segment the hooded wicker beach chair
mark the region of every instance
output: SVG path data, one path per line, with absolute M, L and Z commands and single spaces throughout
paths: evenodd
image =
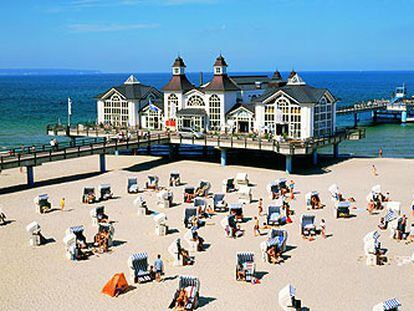
M 152 279 L 148 270 L 148 257 L 147 253 L 143 252 L 139 253 L 137 253 L 130 256 L 128 260 L 128 265 L 130 273 L 130 282 L 133 283 L 143 283 L 147 282 L 152 281 Z

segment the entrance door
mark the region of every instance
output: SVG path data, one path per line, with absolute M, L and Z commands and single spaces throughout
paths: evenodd
M 187 118 L 183 118 L 183 127 L 192 128 L 192 120 Z
M 247 121 L 239 121 L 238 124 L 238 132 L 241 133 L 248 133 L 249 131 L 249 122 Z

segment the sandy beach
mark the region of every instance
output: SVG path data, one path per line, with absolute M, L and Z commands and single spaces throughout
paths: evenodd
M 412 256 L 414 249 L 413 244 L 392 240 L 388 230 L 382 233 L 381 242 L 388 251 L 389 263 L 383 266 L 370 267 L 365 264 L 362 237 L 376 228 L 382 214 L 370 215 L 366 212 L 366 196 L 373 185 L 380 184 L 384 191 L 390 191 L 392 200 L 399 201 L 412 224 L 410 205 L 414 191 L 414 160 L 396 159 L 351 159 L 326 167 L 323 174 L 287 175 L 283 171 L 231 165 L 223 167 L 216 163 L 191 161 L 163 162 L 156 157 L 144 156 L 107 156 L 108 172 L 104 174 L 92 173 L 99 170 L 97 156 L 52 163 L 35 168 L 35 177 L 40 186 L 30 189 L 0 194 L 0 205 L 5 213 L 13 222 L 0 228 L 0 304 L 2 310 L 95 310 L 166 310 L 177 287 L 178 275 L 197 275 L 201 282 L 201 310 L 279 310 L 278 291 L 288 283 L 296 285 L 298 298 L 302 300 L 302 305 L 313 311 L 324 310 L 371 310 L 375 304 L 392 297 L 399 298 L 404 310 L 414 310 L 414 264 L 398 265 L 398 256 Z M 227 239 L 219 222 L 226 214 L 217 214 L 199 232 L 209 246 L 205 252 L 195 254 L 194 266 L 174 267 L 167 248 L 173 240 L 184 235 L 182 194 L 183 186 L 173 189 L 175 202 L 180 204 L 165 211 L 155 206 L 156 193 L 148 190 L 143 193 L 151 210 L 167 213 L 170 228 L 180 231 L 163 237 L 155 235 L 152 217 L 138 217 L 133 201 L 137 196 L 126 192 L 127 176 L 137 176 L 141 190 L 149 173 L 160 176 L 160 186 L 166 186 L 171 170 L 179 170 L 186 185 L 196 185 L 201 178 L 212 182 L 212 192 L 221 192 L 222 180 L 239 172 L 247 172 L 252 183 L 253 199 L 264 198 L 265 207 L 270 202 L 265 186 L 275 178 L 285 177 L 294 179 L 299 193 L 291 204 L 295 212 L 293 223 L 284 226 L 289 235 L 287 244 L 293 248 L 285 254 L 290 257 L 281 265 L 272 265 L 261 261 L 259 244 L 267 237 L 253 237 L 253 219 L 241 225 L 246 234 L 240 239 Z M 87 240 L 91 242 L 97 229 L 92 226 L 89 211 L 100 203 L 83 206 L 81 199 L 83 186 L 97 186 L 102 183 L 110 183 L 117 198 L 103 203 L 111 220 L 115 221 L 115 245 L 110 253 L 92 256 L 89 260 L 76 262 L 65 259 L 65 248 L 62 240 L 68 226 L 84 225 Z M 162 255 L 166 268 L 166 281 L 161 283 L 131 284 L 136 288 L 116 298 L 111 298 L 100 293 L 103 286 L 116 273 L 123 272 L 127 275 L 127 260 L 130 255 L 142 251 L 148 252 L 151 265 L 158 254 Z M 317 225 L 323 217 L 327 223 L 327 233 L 333 235 L 326 239 L 319 237 L 313 241 L 304 240 L 300 235 L 299 216 L 306 211 L 304 194 L 313 190 L 320 190 L 322 202 L 327 205 L 324 209 L 310 212 L 316 215 Z M 237 251 L 253 251 L 256 255 L 256 270 L 262 274 L 261 284 L 254 285 L 235 281 L 235 257 Z M 337 183 L 344 194 L 356 198 L 357 209 L 351 211 L 356 217 L 348 219 L 335 219 L 328 189 L 332 183 Z M 60 197 L 66 197 L 66 210 L 40 215 L 35 213 L 33 198 L 42 193 L 49 194 L 53 206 L 58 208 Z M 29 246 L 25 226 L 34 220 L 39 223 L 45 236 L 56 241 L 36 248 Z M 0 173 L 0 190 L 25 183 L 25 174 L 16 169 Z M 245 216 L 250 217 L 257 215 L 257 202 L 245 207 Z M 228 203 L 237 203 L 237 193 L 226 195 Z M 379 175 L 374 177 L 371 173 L 371 164 L 376 164 Z

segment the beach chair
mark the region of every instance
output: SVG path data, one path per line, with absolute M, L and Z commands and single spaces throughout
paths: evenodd
M 370 266 L 377 265 L 380 263 L 378 262 L 379 258 L 378 255 L 381 251 L 381 245 L 379 239 L 380 235 L 378 231 L 375 230 L 370 232 L 364 236 L 363 240 L 364 244 L 364 251 L 366 258 L 366 264 Z
M 225 194 L 223 193 L 216 193 L 215 195 L 214 193 L 213 199 L 214 211 L 221 212 L 226 212 L 227 210 L 227 203 L 225 200 Z
M 243 172 L 241 173 L 237 173 L 236 175 L 235 182 L 236 188 L 240 187 L 241 186 L 248 186 L 249 184 L 248 174 Z
M 205 197 L 207 197 L 211 188 L 211 183 L 208 181 L 204 180 L 200 180 L 199 185 L 197 188 L 195 192 L 196 196 Z
M 136 177 L 128 177 L 127 186 L 127 192 L 130 193 L 138 193 L 139 191 L 138 182 L 138 178 Z
M 276 201 L 272 204 L 268 206 L 267 219 L 267 224 L 270 225 L 280 225 L 284 223 L 286 223 L 286 217 L 283 216 L 281 210 L 282 206 L 283 202 L 282 204 L 279 200 L 277 201 Z
M 193 207 L 186 207 L 184 211 L 184 221 L 183 219 L 184 225 L 187 228 L 193 227 L 192 226 L 194 216 L 196 218 L 198 218 L 198 212 L 197 208 Z
M 390 233 L 390 237 L 393 238 L 395 237 L 396 231 L 398 226 L 399 214 L 393 209 L 388 209 L 384 219 L 386 224 L 387 222 L 387 228 L 389 229 Z
M 148 270 L 148 257 L 147 253 L 143 252 L 139 253 L 138 253 L 131 255 L 128 259 L 128 266 L 130 274 L 130 282 L 133 283 L 139 283 L 139 284 L 152 281 L 152 279 Z
M 273 200 L 279 197 L 280 195 L 280 189 L 279 184 L 275 181 L 274 181 L 267 185 L 267 191 L 269 194 L 270 199 Z
M 88 186 L 83 188 L 82 203 L 87 204 L 92 204 L 96 202 L 95 188 L 91 186 Z
M 157 207 L 162 208 L 170 208 L 173 204 L 173 192 L 170 190 L 168 190 L 164 189 L 157 193 L 156 198 L 157 196 L 157 202 L 156 200 Z
M 269 257 L 267 251 L 270 248 L 275 246 L 283 252 L 286 250 L 287 237 L 288 237 L 287 231 L 283 230 L 279 230 L 273 229 L 269 232 L 267 240 L 264 241 L 260 243 L 260 247 L 261 251 L 262 259 L 265 262 L 269 262 Z
M 402 306 L 400 302 L 397 298 L 391 298 L 374 306 L 372 310 L 375 311 L 399 311 L 401 306 Z
M 92 225 L 96 227 L 98 227 L 98 223 L 100 223 L 108 220 L 108 216 L 105 213 L 105 207 L 103 206 L 99 206 L 95 208 L 94 208 L 90 211 L 90 215 L 92 220 Z
M 143 216 L 147 215 L 148 211 L 147 205 L 146 201 L 143 196 L 139 196 L 134 200 L 134 204 L 137 208 L 137 213 L 139 216 Z
M 36 212 L 40 214 L 46 213 L 50 211 L 51 209 L 51 204 L 49 201 L 49 196 L 46 194 L 41 194 L 34 198 L 34 201 Z
M 350 211 L 351 203 L 347 201 L 338 201 L 334 206 L 335 217 L 338 218 L 345 217 L 343 218 L 348 218 L 350 215 Z
M 83 233 L 84 231 L 84 226 L 80 225 L 81 226 L 74 226 L 70 227 L 66 230 L 65 235 L 63 241 L 66 247 L 66 257 L 70 260 L 76 260 L 78 256 L 77 257 L 78 253 L 77 243 L 80 243 L 87 247 L 86 238 Z
M 170 172 L 169 182 L 169 186 L 172 187 L 177 187 L 181 185 L 181 182 L 180 175 L 179 171 L 174 171 Z
M 193 310 L 197 308 L 199 304 L 200 292 L 200 282 L 198 278 L 193 276 L 179 276 L 178 290 L 174 293 L 174 298 L 169 307 L 170 309 L 174 307 L 181 291 L 184 290 L 188 299 L 187 303 L 184 307 L 184 310 Z
M 111 199 L 113 198 L 113 194 L 111 190 L 111 186 L 108 184 L 101 184 L 99 187 L 100 199 L 98 200 L 102 201 L 106 200 Z
M 250 204 L 252 200 L 252 189 L 247 186 L 240 186 L 239 190 L 238 191 L 238 199 L 239 203 Z
M 192 187 L 188 186 L 190 187 L 185 187 L 184 190 L 183 199 L 185 203 L 189 203 L 193 202 L 193 201 L 195 197 L 195 187 Z
M 190 252 L 197 252 L 198 250 L 198 241 L 195 241 L 193 238 L 193 229 L 188 229 L 186 233 L 184 235 L 184 241 L 188 244 Z
M 301 310 L 301 302 L 300 300 L 296 300 L 296 289 L 293 285 L 289 284 L 283 288 L 279 291 L 278 298 L 279 304 L 282 310 L 285 311 L 292 311 Z
M 168 231 L 167 218 L 166 214 L 162 213 L 159 213 L 153 217 L 153 219 L 155 223 L 155 233 L 159 236 L 164 236 L 166 235 Z
M 225 193 L 229 193 L 233 191 L 235 191 L 235 185 L 234 178 L 227 178 L 223 180 L 223 185 L 222 192 Z
M 207 203 L 205 199 L 201 197 L 196 197 L 194 200 L 193 205 L 198 211 L 200 207 L 203 212 L 204 212 L 207 206 Z
M 335 203 L 339 202 L 339 188 L 336 184 L 332 184 L 328 189 L 329 192 L 331 197 L 331 200 Z
M 302 236 L 308 236 L 315 235 L 316 233 L 315 219 L 315 215 L 306 214 L 302 214 L 301 217 L 301 232 Z
M 28 232 L 29 236 L 29 245 L 32 246 L 40 246 L 42 243 L 41 229 L 40 225 L 36 222 L 34 221 L 26 226 L 26 231 Z
M 244 220 L 243 209 L 243 205 L 241 204 L 230 204 L 229 207 L 229 213 L 230 215 L 234 215 L 235 219 L 237 222 L 241 222 Z
M 182 249 L 181 244 L 181 239 L 178 238 L 172 242 L 168 248 L 168 251 L 173 258 L 173 266 L 183 266 L 184 264 L 184 260 L 183 256 L 180 255 L 180 249 Z
M 5 225 L 7 223 L 6 218 L 6 216 L 2 209 L 0 207 L 0 225 Z
M 158 188 L 159 178 L 158 176 L 154 175 L 149 175 L 147 176 L 146 189 L 150 189 L 155 190 Z
M 319 193 L 318 191 L 314 191 L 307 193 L 305 196 L 306 205 L 307 209 L 312 209 L 312 200 L 317 200 L 315 201 L 320 202 Z
M 401 203 L 396 201 L 388 201 L 390 202 L 385 202 L 385 206 L 387 211 L 394 211 L 397 215 L 401 215 Z
M 235 216 L 236 215 L 226 215 L 220 222 L 220 223 L 223 228 L 225 232 L 225 236 L 231 238 L 235 238 L 240 237 L 244 234 L 243 233 L 242 231 L 237 229 L 237 222 Z
M 102 222 L 98 224 L 98 233 L 105 232 L 109 233 L 108 234 L 108 247 L 112 247 L 113 245 L 113 241 L 114 237 L 115 229 L 113 225 L 109 223 L 102 223 Z
M 255 275 L 255 270 L 254 253 L 252 252 L 238 252 L 236 255 L 236 280 L 239 280 L 239 276 L 241 271 L 245 276 L 245 277 L 244 281 L 248 282 L 252 281 Z

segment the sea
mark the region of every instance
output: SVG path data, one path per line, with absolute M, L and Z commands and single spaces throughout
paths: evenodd
M 67 98 L 72 97 L 72 123 L 96 122 L 96 96 L 113 86 L 120 85 L 127 79 L 130 73 L 102 74 L 66 75 L 18 75 L 0 76 L 0 150 L 25 145 L 48 143 L 50 139 L 46 133 L 46 125 L 58 122 L 66 124 L 67 120 Z M 414 93 L 414 71 L 393 72 L 367 71 L 359 72 L 305 72 L 299 73 L 308 85 L 327 88 L 340 100 L 338 106 L 352 105 L 357 102 L 375 98 L 390 98 L 396 87 L 405 84 L 411 97 Z M 379 148 L 382 148 L 384 157 L 414 158 L 414 124 L 386 124 L 372 125 L 370 121 L 370 113 L 360 114 L 360 124 L 366 128 L 366 138 L 359 141 L 344 142 L 340 146 L 340 153 L 356 156 L 367 157 L 377 156 Z M 170 78 L 170 73 L 134 73 L 140 82 L 160 89 Z M 353 116 L 339 116 L 337 121 L 339 127 L 353 125 Z M 200 73 L 187 73 L 188 77 L 194 84 L 198 85 Z M 239 73 L 235 72 L 230 74 L 264 74 L 271 75 L 271 72 L 261 72 Z M 204 74 L 204 81 L 210 79 L 212 75 Z M 282 75 L 286 78 L 289 73 L 282 71 Z

